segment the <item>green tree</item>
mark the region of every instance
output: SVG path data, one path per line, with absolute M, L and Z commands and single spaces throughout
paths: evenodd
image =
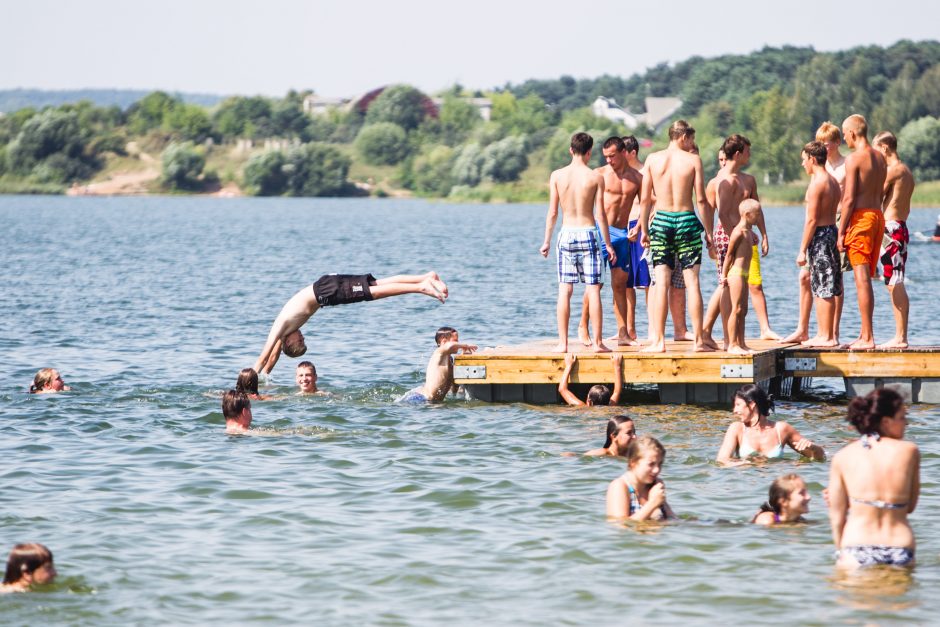
M 346 191 L 349 184 L 347 178 L 351 161 L 335 147 L 320 143 L 309 143 L 290 148 L 286 154 L 283 170 L 287 176 L 286 194 L 290 196 L 340 196 Z
M 75 112 L 65 112 L 54 109 L 49 109 L 30 117 L 24 124 L 14 140 L 7 147 L 7 158 L 9 170 L 22 175 L 28 174 L 43 161 L 56 155 L 55 160 L 36 173 L 44 182 L 65 182 L 77 178 L 86 178 L 92 174 L 96 165 L 95 161 L 85 155 L 86 133 L 79 127 L 78 116 Z
M 518 100 L 511 92 L 492 94 L 491 121 L 500 127 L 504 134 L 529 134 L 546 127 L 555 125 L 558 121 L 557 115 L 547 108 L 544 101 L 535 94 L 530 94 Z
M 475 186 L 481 181 L 481 170 L 483 163 L 483 152 L 479 144 L 473 143 L 468 143 L 463 146 L 456 155 L 452 170 L 452 176 L 455 183 L 460 185 Z
M 196 142 L 202 142 L 211 135 L 212 125 L 208 114 L 205 109 L 197 105 L 191 105 L 179 103 L 168 111 L 164 118 L 162 128 L 182 140 L 190 140 Z
M 129 107 L 127 114 L 128 124 L 128 129 L 132 134 L 139 135 L 144 134 L 150 130 L 162 128 L 166 117 L 173 109 L 182 104 L 180 100 L 162 91 L 157 91 L 149 94 Z
M 172 141 L 163 152 L 161 157 L 162 165 L 162 181 L 169 189 L 186 190 L 198 189 L 201 184 L 199 178 L 202 174 L 205 163 L 205 157 L 189 142 L 180 143 Z
M 901 128 L 914 117 L 917 104 L 915 93 L 915 86 L 917 82 L 917 66 L 910 61 L 905 64 L 897 77 L 891 83 L 885 93 L 881 104 L 874 109 L 871 118 L 871 126 L 875 129 L 891 129 L 896 130 Z
M 364 161 L 371 164 L 380 165 L 394 165 L 399 163 L 407 156 L 409 149 L 406 133 L 402 127 L 396 124 L 388 122 L 379 122 L 365 125 L 360 131 L 356 138 L 354 146 Z
M 940 63 L 925 71 L 918 81 L 915 88 L 916 110 L 916 115 L 933 116 L 940 116 Z
M 452 175 L 454 156 L 454 152 L 450 147 L 442 145 L 432 146 L 414 160 L 411 173 L 413 188 L 417 193 L 438 196 L 444 196 L 448 195 L 454 182 Z
M 366 125 L 382 122 L 393 123 L 407 131 L 416 129 L 429 113 L 426 108 L 429 101 L 422 92 L 408 85 L 393 85 L 383 90 L 369 105 L 365 120 Z
M 507 182 L 517 180 L 522 171 L 528 166 L 525 137 L 519 136 L 510 136 L 487 146 L 482 153 L 482 163 L 480 169 L 480 174 L 483 179 L 498 182 Z
M 287 175 L 284 170 L 286 159 L 284 153 L 280 151 L 268 151 L 252 156 L 247 162 L 244 171 L 244 183 L 249 192 L 254 195 L 265 196 L 275 196 L 282 195 L 287 188 Z
M 483 122 L 481 115 L 475 106 L 466 100 L 453 95 L 446 95 L 444 99 L 439 115 L 441 137 L 444 143 L 450 146 L 456 146 L 466 140 L 472 130 Z
M 261 96 L 251 97 L 236 96 L 228 98 L 221 103 L 212 118 L 213 128 L 225 139 L 248 138 L 263 138 L 276 136 L 272 119 L 272 104 L 270 100 Z
M 898 153 L 912 170 L 916 178 L 922 181 L 940 179 L 940 119 L 930 116 L 926 116 L 910 122 L 904 126 L 898 135 Z

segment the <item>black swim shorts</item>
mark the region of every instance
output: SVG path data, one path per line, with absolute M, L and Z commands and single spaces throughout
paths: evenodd
M 332 306 L 367 301 L 373 299 L 370 289 L 370 285 L 376 285 L 376 280 L 372 274 L 359 275 L 328 274 L 320 277 L 312 286 L 317 300 L 320 306 Z

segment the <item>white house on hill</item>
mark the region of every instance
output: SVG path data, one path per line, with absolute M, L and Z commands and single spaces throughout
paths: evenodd
M 624 124 L 629 129 L 634 129 L 639 125 L 640 121 L 637 116 L 625 109 L 619 106 L 613 99 L 599 96 L 591 106 L 593 114 L 598 117 L 606 118 L 615 122 Z
M 640 124 L 644 124 L 658 132 L 663 124 L 669 121 L 682 106 L 681 99 L 673 97 L 649 97 L 645 98 L 646 113 L 636 114 L 620 106 L 611 98 L 600 96 L 594 102 L 591 107 L 595 116 L 605 118 L 622 124 L 632 130 L 637 128 Z

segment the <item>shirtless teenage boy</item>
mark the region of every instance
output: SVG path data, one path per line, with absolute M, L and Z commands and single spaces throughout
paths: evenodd
M 718 281 L 719 287 L 728 293 L 731 306 L 728 320 L 727 352 L 731 354 L 748 354 L 752 352 L 745 342 L 745 320 L 748 302 L 748 277 L 752 254 L 752 226 L 756 223 L 760 205 L 755 199 L 746 199 L 739 204 L 739 220 L 729 235 L 728 244 L 719 273 Z
M 893 133 L 886 131 L 874 136 L 873 146 L 883 154 L 887 167 L 887 173 L 884 185 L 884 208 L 885 230 L 881 251 L 881 259 L 884 279 L 891 299 L 896 325 L 895 335 L 890 341 L 880 345 L 879 348 L 908 348 L 908 326 L 909 301 L 904 282 L 908 251 L 909 234 L 906 222 L 910 212 L 910 203 L 915 184 L 911 171 L 899 158 L 897 151 L 897 140 Z
M 875 347 L 872 322 L 874 303 L 871 276 L 875 273 L 885 226 L 882 208 L 887 168 L 883 155 L 869 145 L 867 137 L 867 122 L 863 116 L 855 114 L 845 119 L 842 125 L 842 132 L 846 142 L 852 152 L 846 159 L 846 181 L 841 203 L 842 214 L 839 229 L 838 248 L 846 251 L 854 272 L 861 322 L 860 337 L 849 345 L 849 349 L 869 349 Z
M 329 396 L 328 392 L 320 390 L 317 385 L 318 377 L 314 364 L 309 361 L 302 361 L 297 366 L 295 370 L 295 381 L 298 387 L 298 394 L 311 394 L 323 396 Z
M 378 299 L 410 293 L 423 294 L 437 299 L 443 303 L 448 295 L 447 287 L 433 271 L 422 275 L 399 275 L 376 280 L 372 275 L 323 275 L 312 285 L 305 287 L 293 295 L 284 306 L 273 323 L 263 350 L 253 366 L 257 373 L 270 373 L 277 362 L 282 351 L 290 357 L 300 357 L 307 349 L 300 329 L 321 306 L 331 306 Z
M 551 238 L 561 205 L 563 212 L 562 226 L 556 244 L 559 288 L 556 312 L 559 342 L 551 351 L 567 352 L 570 303 L 574 283 L 584 282 L 589 302 L 589 309 L 593 333 L 592 349 L 596 352 L 610 352 L 602 340 L 602 316 L 600 288 L 603 283 L 605 266 L 600 245 L 606 246 L 611 264 L 617 263 L 616 254 L 611 244 L 604 206 L 604 178 L 588 166 L 594 139 L 586 133 L 580 132 L 573 135 L 569 150 L 571 161 L 568 166 L 554 171 L 550 177 L 550 203 L 546 219 L 545 236 L 540 252 L 544 258 L 548 256 Z M 598 241 L 598 226 L 603 243 Z
M 836 223 L 836 213 L 841 194 L 837 181 L 825 167 L 827 153 L 825 143 L 814 141 L 805 145 L 801 154 L 804 171 L 811 177 L 805 196 L 806 206 L 805 224 L 796 262 L 799 267 L 808 269 L 807 274 L 815 304 L 817 320 L 817 336 L 802 342 L 804 346 L 821 347 L 839 345 L 835 335 L 835 299 L 843 293 L 843 280 L 840 257 L 836 245 L 838 234 Z
M 424 385 L 409 392 L 400 399 L 401 402 L 423 402 L 436 403 L 441 402 L 454 387 L 453 363 L 450 357 L 460 351 L 466 354 L 472 354 L 478 347 L 474 345 L 460 343 L 458 331 L 454 328 L 445 326 L 438 329 L 435 335 L 436 349 L 429 360 L 427 367 Z
M 646 161 L 649 176 L 644 176 L 641 195 L 641 243 L 651 248 L 656 284 L 649 300 L 650 334 L 652 343 L 642 350 L 646 352 L 665 352 L 664 332 L 670 273 L 677 261 L 681 265 L 688 293 L 689 312 L 693 327 L 695 352 L 713 350 L 704 344 L 702 332 L 703 315 L 701 294 L 698 275 L 701 263 L 703 226 L 695 213 L 692 196 L 693 192 L 704 220 L 706 244 L 711 247 L 711 216 L 707 206 L 701 158 L 689 152 L 694 142 L 695 130 L 683 120 L 678 120 L 669 127 L 669 146 L 664 150 L 650 155 Z M 656 198 L 656 214 L 651 225 L 649 219 L 654 193 Z
M 629 165 L 626 155 L 626 147 L 622 138 L 614 136 L 607 139 L 603 144 L 602 152 L 607 164 L 595 170 L 604 178 L 604 206 L 608 223 L 611 243 L 617 256 L 616 263 L 610 263 L 614 311 L 618 327 L 616 339 L 619 345 L 636 345 L 634 320 L 628 320 L 628 284 L 631 292 L 631 258 L 628 235 L 630 215 L 634 200 L 639 194 L 642 178 L 638 171 Z M 579 337 L 586 346 L 591 344 L 588 331 L 589 308 L 588 296 L 585 291 L 581 318 L 578 328 Z

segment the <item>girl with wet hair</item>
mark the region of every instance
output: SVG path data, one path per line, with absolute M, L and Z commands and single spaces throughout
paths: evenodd
M 848 406 L 847 419 L 859 432 L 860 438 L 844 447 L 832 459 L 828 491 L 829 509 L 833 540 L 837 550 L 837 566 L 851 568 L 882 564 L 900 566 L 913 566 L 916 542 L 907 517 L 917 506 L 920 488 L 920 454 L 917 445 L 903 439 L 907 423 L 906 409 L 901 396 L 891 389 L 877 389 L 863 397 L 855 397 Z
M 665 487 L 659 476 L 665 456 L 665 449 L 659 441 L 649 436 L 643 436 L 633 441 L 627 448 L 627 469 L 625 473 L 611 482 L 608 487 L 606 500 L 607 517 L 615 519 L 627 519 L 639 521 L 650 520 L 664 520 L 676 517 L 666 501 Z
M 629 445 L 636 440 L 636 430 L 634 420 L 628 416 L 624 415 L 617 415 L 608 420 L 606 430 L 606 439 L 603 447 L 585 452 L 585 456 L 625 456 Z
M 769 525 L 784 523 L 803 522 L 802 515 L 808 513 L 811 497 L 808 493 L 805 482 L 799 475 L 791 473 L 780 477 L 773 482 L 769 490 L 768 499 L 761 507 L 759 512 L 752 518 L 751 522 L 756 524 Z
M 236 382 L 235 391 L 245 393 L 250 400 L 267 400 L 271 397 L 261 395 L 258 390 L 259 379 L 258 374 L 253 368 L 245 368 L 241 370 Z
M 51 551 L 40 543 L 16 544 L 8 557 L 4 579 L 0 591 L 5 592 L 20 592 L 28 590 L 32 585 L 44 585 L 52 582 L 57 574 L 53 562 L 53 557 Z
M 774 409 L 772 400 L 762 388 L 753 384 L 747 384 L 736 390 L 734 397 L 733 413 L 738 419 L 729 426 L 716 458 L 719 463 L 732 464 L 734 458 L 740 459 L 742 463 L 752 456 L 757 456 L 769 459 L 778 459 L 784 456 L 785 446 L 788 446 L 803 456 L 818 461 L 826 460 L 824 449 L 805 438 L 791 425 L 783 421 L 770 421 L 768 415 Z
M 43 368 L 37 372 L 29 389 L 29 393 L 33 394 L 52 393 L 63 391 L 69 391 L 71 388 L 65 384 L 57 370 L 50 368 Z

